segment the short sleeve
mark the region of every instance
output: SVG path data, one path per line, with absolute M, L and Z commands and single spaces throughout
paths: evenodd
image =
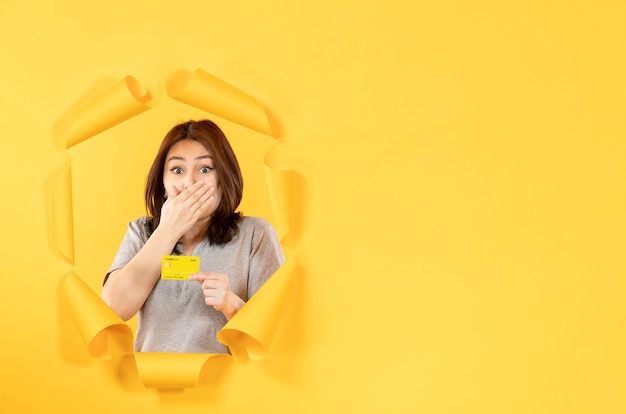
M 263 220 L 260 220 L 260 222 L 256 227 L 254 233 L 250 264 L 250 272 L 248 280 L 248 296 L 252 297 L 259 289 L 282 265 L 285 261 L 284 254 L 276 232 L 272 226 Z
M 142 217 L 129 223 L 128 228 L 111 266 L 109 268 L 103 280 L 103 285 L 105 284 L 110 273 L 115 270 L 126 266 L 130 261 L 139 251 L 148 240 L 147 217 Z

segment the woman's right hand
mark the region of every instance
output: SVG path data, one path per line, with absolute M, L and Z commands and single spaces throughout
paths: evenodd
M 159 227 L 161 227 L 170 234 L 177 235 L 177 240 L 193 227 L 201 218 L 205 217 L 208 210 L 215 195 L 215 188 L 213 184 L 205 184 L 200 180 L 189 187 L 180 191 L 172 185 L 170 193 L 175 195 L 166 200 L 162 207 Z

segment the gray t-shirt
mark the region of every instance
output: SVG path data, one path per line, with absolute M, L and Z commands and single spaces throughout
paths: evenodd
M 141 352 L 223 353 L 229 353 L 229 349 L 216 339 L 216 334 L 226 323 L 226 317 L 211 306 L 206 305 L 200 284 L 195 281 L 184 281 L 159 279 L 138 314 L 138 326 L 134 351 Z M 228 274 L 231 291 L 246 302 L 284 262 L 284 256 L 276 232 L 270 224 L 261 218 L 253 217 L 244 217 L 240 220 L 238 234 L 228 243 L 221 246 L 209 245 L 208 240 L 203 240 L 195 249 L 192 255 L 200 257 L 200 271 L 218 272 Z M 143 246 L 148 239 L 147 217 L 142 217 L 129 223 L 128 229 L 114 260 L 107 273 L 125 266 Z

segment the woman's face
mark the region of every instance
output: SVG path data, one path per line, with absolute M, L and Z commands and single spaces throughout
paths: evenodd
M 178 142 L 171 147 L 166 156 L 163 175 L 163 183 L 167 198 L 173 198 L 185 189 L 198 181 L 213 184 L 216 196 L 213 198 L 212 205 L 208 211 L 207 216 L 211 216 L 215 211 L 219 205 L 221 198 L 221 190 L 220 190 L 216 172 L 214 168 L 214 160 L 212 155 L 200 142 L 188 139 L 185 139 Z

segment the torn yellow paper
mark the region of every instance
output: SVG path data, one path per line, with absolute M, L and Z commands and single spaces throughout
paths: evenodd
M 276 136 L 272 129 L 268 116 L 262 104 L 255 98 L 210 74 L 198 68 L 193 74 L 180 73 L 170 78 L 166 86 L 167 92 L 170 97 L 195 107 L 255 130 L 272 137 Z
M 52 183 L 50 191 L 51 212 L 49 219 L 49 227 L 51 232 L 49 235 L 50 246 L 70 263 L 74 262 L 74 238 L 73 225 L 72 202 L 72 190 L 71 167 L 69 160 L 62 168 Z
M 132 348 L 133 339 L 131 330 L 74 272 L 69 272 L 65 277 L 63 288 L 68 307 L 83 339 L 87 345 L 90 354 L 97 358 L 116 358 L 131 354 L 135 356 L 138 373 L 142 382 L 148 387 L 161 388 L 185 388 L 194 386 L 204 363 L 217 355 L 215 354 L 151 353 L 133 353 Z M 234 357 L 242 359 L 263 357 L 271 345 L 285 305 L 290 295 L 291 286 L 297 268 L 295 259 L 290 258 L 259 290 L 227 324 L 218 334 L 218 339 L 229 347 Z M 216 354 L 229 358 L 231 355 Z
M 142 86 L 138 80 L 131 76 L 127 76 L 105 92 L 73 114 L 63 135 L 65 139 L 65 148 L 69 148 L 93 136 L 125 121 L 149 109 L 147 105 L 151 98 L 147 90 Z
M 273 341 L 275 332 L 288 299 L 297 266 L 296 258 L 290 257 L 272 276 L 247 303 L 217 334 L 219 340 L 230 348 L 234 356 L 238 357 L 237 353 L 244 352 L 248 355 L 241 355 L 241 359 L 258 359 L 264 357 Z
M 276 229 L 279 239 L 283 239 L 288 232 L 290 223 L 292 205 L 291 204 L 291 192 L 292 180 L 294 172 L 289 169 L 283 169 L 272 167 L 266 163 L 265 170 L 269 193 L 275 221 L 276 225 Z
M 134 356 L 137 368 L 138 374 L 143 384 L 148 388 L 172 389 L 189 388 L 195 387 L 203 367 L 209 359 L 224 355 L 218 354 L 194 354 L 172 353 L 135 353 Z
M 91 355 L 96 358 L 110 358 L 120 353 L 125 354 L 132 353 L 132 331 L 117 314 L 112 311 L 74 272 L 68 272 L 65 277 L 63 288 L 68 306 L 81 336 L 85 342 Z M 116 352 L 112 352 L 110 344 L 116 344 Z M 109 340 L 109 336 L 115 337 Z

